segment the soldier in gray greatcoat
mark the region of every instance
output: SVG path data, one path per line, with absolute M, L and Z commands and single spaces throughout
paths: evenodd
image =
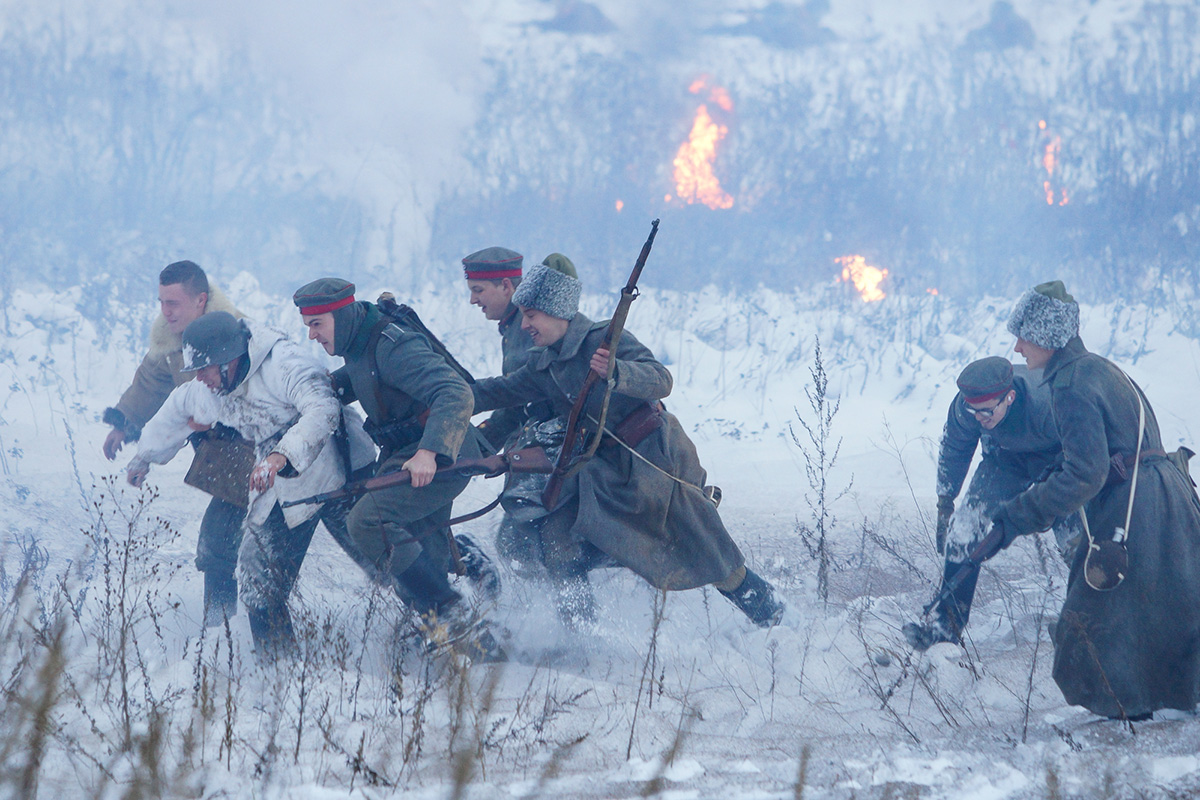
M 604 437 L 594 457 L 564 483 L 560 501 L 540 528 L 543 562 L 557 583 L 560 614 L 569 625 L 588 620 L 595 615 L 586 573 L 592 567 L 611 558 L 662 590 L 681 590 L 712 584 L 760 627 L 778 623 L 784 608 L 770 584 L 745 567 L 744 559 L 703 488 L 706 476 L 694 447 L 677 420 L 660 402 L 672 389 L 671 373 L 630 333 L 624 332 L 615 355 L 600 347 L 608 323 L 595 323 L 578 312 L 580 281 L 542 265 L 529 271 L 512 298 L 521 311 L 523 324 L 536 346 L 528 363 L 510 375 L 477 381 L 472 387 L 477 411 L 549 400 L 557 416 L 565 419 L 590 369 L 606 376 L 610 357 L 615 357 L 614 383 L 604 431 L 590 433 Z M 592 421 L 600 418 L 601 393 L 592 393 L 587 412 Z
M 489 247 L 471 254 L 461 259 L 468 288 L 470 305 L 479 306 L 486 319 L 497 323 L 502 345 L 502 374 L 509 375 L 528 360 L 528 352 L 533 345 L 528 335 L 521 327 L 518 309 L 511 302 L 512 295 L 521 282 L 523 255 L 503 247 Z M 522 408 L 498 409 L 478 426 L 494 450 L 499 450 L 524 423 L 526 416 Z
M 979 574 L 979 565 L 968 560 L 968 555 L 987 531 L 988 523 L 1003 501 L 1011 499 L 1059 465 L 1062 449 L 1052 412 L 1049 387 L 1042 384 L 1040 374 L 1022 366 L 1014 367 L 1007 359 L 993 356 L 970 363 L 957 377 L 958 392 L 950 405 L 941 439 L 937 467 L 938 520 L 936 529 L 937 551 L 945 556 L 943 587 L 956 580 L 957 586 L 936 605 L 935 616 L 928 622 L 907 624 L 903 631 L 913 647 L 921 651 L 940 641 L 958 641 L 967 623 Z M 1082 530 L 1077 513 L 1053 527 L 1063 553 L 1077 545 Z M 955 512 L 955 504 L 977 449 L 982 451 L 981 460 L 968 487 L 962 508 Z
M 484 660 L 500 659 L 504 654 L 484 624 L 472 619 L 468 605 L 446 579 L 451 560 L 449 523 L 453 502 L 470 480 L 462 475 L 435 475 L 439 467 L 450 466 L 458 457 L 475 458 L 481 455 L 477 432 L 470 423 L 474 403 L 468 383 L 421 334 L 400 328 L 373 303 L 355 301 L 353 284 L 337 278 L 323 278 L 301 287 L 293 296 L 310 336 L 331 355 L 341 356 L 346 364 L 333 374 L 334 386 L 343 404 L 358 400 L 367 416 L 366 429 L 379 447 L 378 473 L 407 469 L 412 481 L 363 495 L 351 509 L 346 521 L 352 541 L 381 574 L 391 574 L 403 599 L 421 613 L 431 627 L 445 626 L 452 638 L 465 640 L 467 653 Z
M 1007 324 L 1030 369 L 1042 368 L 1051 393 L 1055 422 L 1063 444 L 1062 467 L 1002 505 L 993 521 L 1008 539 L 1048 527 L 1054 520 L 1081 508 L 1086 536 L 1073 555 L 1064 604 L 1053 634 L 1055 653 L 1052 675 L 1069 703 L 1084 706 L 1098 715 L 1127 719 L 1148 718 L 1155 710 L 1167 708 L 1193 711 L 1200 700 L 1200 501 L 1186 472 L 1186 456 L 1165 453 L 1156 418 L 1142 390 L 1115 364 L 1086 350 L 1079 336 L 1079 307 L 1059 280 L 1040 285 L 1022 295 Z
M 529 333 L 522 328 L 520 311 L 511 299 L 522 279 L 522 255 L 502 247 L 489 247 L 466 256 L 462 262 L 472 304 L 480 307 L 487 319 L 498 322 L 502 353 L 502 375 L 510 375 L 527 362 L 534 346 Z M 549 476 L 533 473 L 509 473 L 500 499 L 505 513 L 496 535 L 496 549 L 507 561 L 526 566 L 540 563 L 539 526 L 547 513 L 540 500 Z M 510 450 L 540 445 L 553 461 L 562 445 L 563 427 L 549 403 L 544 401 L 519 407 L 497 409 L 478 426 L 494 449 Z M 543 265 L 576 279 L 578 275 L 573 262 L 562 254 L 552 253 L 543 260 Z
M 113 427 L 103 445 L 103 454 L 112 461 L 125 444 L 137 442 L 146 423 L 156 414 L 174 388 L 192 379 L 194 373 L 183 370 L 182 333 L 190 323 L 204 314 L 223 310 L 238 318 L 242 316 L 217 286 L 211 283 L 202 269 L 191 260 L 171 263 L 160 272 L 158 292 L 161 312 L 152 325 L 149 350 L 138 367 L 132 381 L 115 406 L 105 409 L 102 420 Z M 235 502 L 212 495 L 201 523 L 197 543 L 196 566 L 204 575 L 204 625 L 218 625 L 237 612 L 237 585 L 235 574 L 246 500 Z M 211 459 L 211 472 L 230 475 L 230 483 L 243 487 L 249 483 L 249 469 L 236 458 L 242 450 L 243 461 L 250 459 L 251 445 L 230 428 L 218 425 L 208 432 L 194 434 L 193 440 L 199 448 L 197 458 Z M 213 446 L 206 446 L 209 438 Z

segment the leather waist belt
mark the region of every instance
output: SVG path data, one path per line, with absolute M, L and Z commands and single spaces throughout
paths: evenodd
M 635 448 L 652 433 L 663 425 L 664 407 L 661 402 L 656 402 L 642 405 L 629 414 L 613 429 L 613 433 L 622 441 L 629 446 Z
M 1127 454 L 1118 453 L 1111 456 L 1109 474 L 1105 485 L 1110 485 L 1122 482 L 1128 481 L 1135 461 L 1135 455 L 1131 453 Z M 1142 448 L 1140 459 L 1142 463 L 1154 458 L 1164 458 L 1168 456 L 1164 449 L 1156 449 Z
M 364 424 L 364 430 L 383 451 L 392 452 L 400 450 L 418 441 L 423 437 L 425 425 L 429 416 L 429 410 L 427 409 L 420 414 L 405 419 L 380 423 L 373 418 L 369 417 Z

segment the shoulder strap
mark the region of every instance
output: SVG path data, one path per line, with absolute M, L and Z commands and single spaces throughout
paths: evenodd
M 367 350 L 373 383 L 374 394 L 381 416 L 381 421 L 386 420 L 389 416 L 388 406 L 383 395 L 381 387 L 382 378 L 378 366 L 376 349 L 378 345 L 378 340 L 385 328 L 392 324 L 391 319 L 385 315 L 373 328 L 368 338 Z
M 433 350 L 437 353 L 469 384 L 473 384 L 475 380 L 469 371 L 458 362 L 446 347 L 423 322 L 415 311 L 407 304 L 397 304 L 392 294 L 384 292 L 376 304 L 383 313 L 386 320 L 396 324 L 404 330 L 419 334 L 427 340 Z

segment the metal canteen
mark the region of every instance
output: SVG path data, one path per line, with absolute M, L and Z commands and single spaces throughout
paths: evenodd
M 1088 586 L 1097 591 L 1110 591 L 1116 589 L 1123 581 L 1128 571 L 1128 554 L 1124 542 L 1123 530 L 1118 530 L 1119 539 L 1098 541 L 1090 544 L 1084 565 L 1084 577 Z

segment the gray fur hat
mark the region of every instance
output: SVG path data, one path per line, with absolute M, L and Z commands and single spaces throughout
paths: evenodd
M 1041 284 L 1025 292 L 1015 305 L 1007 324 L 1008 331 L 1015 336 L 1045 349 L 1056 350 L 1063 348 L 1079 331 L 1079 307 L 1073 297 L 1067 292 L 1063 283 L 1057 280 Z
M 546 265 L 536 265 L 526 273 L 523 280 L 513 294 L 512 302 L 523 308 L 533 308 L 556 318 L 569 320 L 577 314 L 582 285 L 579 280 Z

